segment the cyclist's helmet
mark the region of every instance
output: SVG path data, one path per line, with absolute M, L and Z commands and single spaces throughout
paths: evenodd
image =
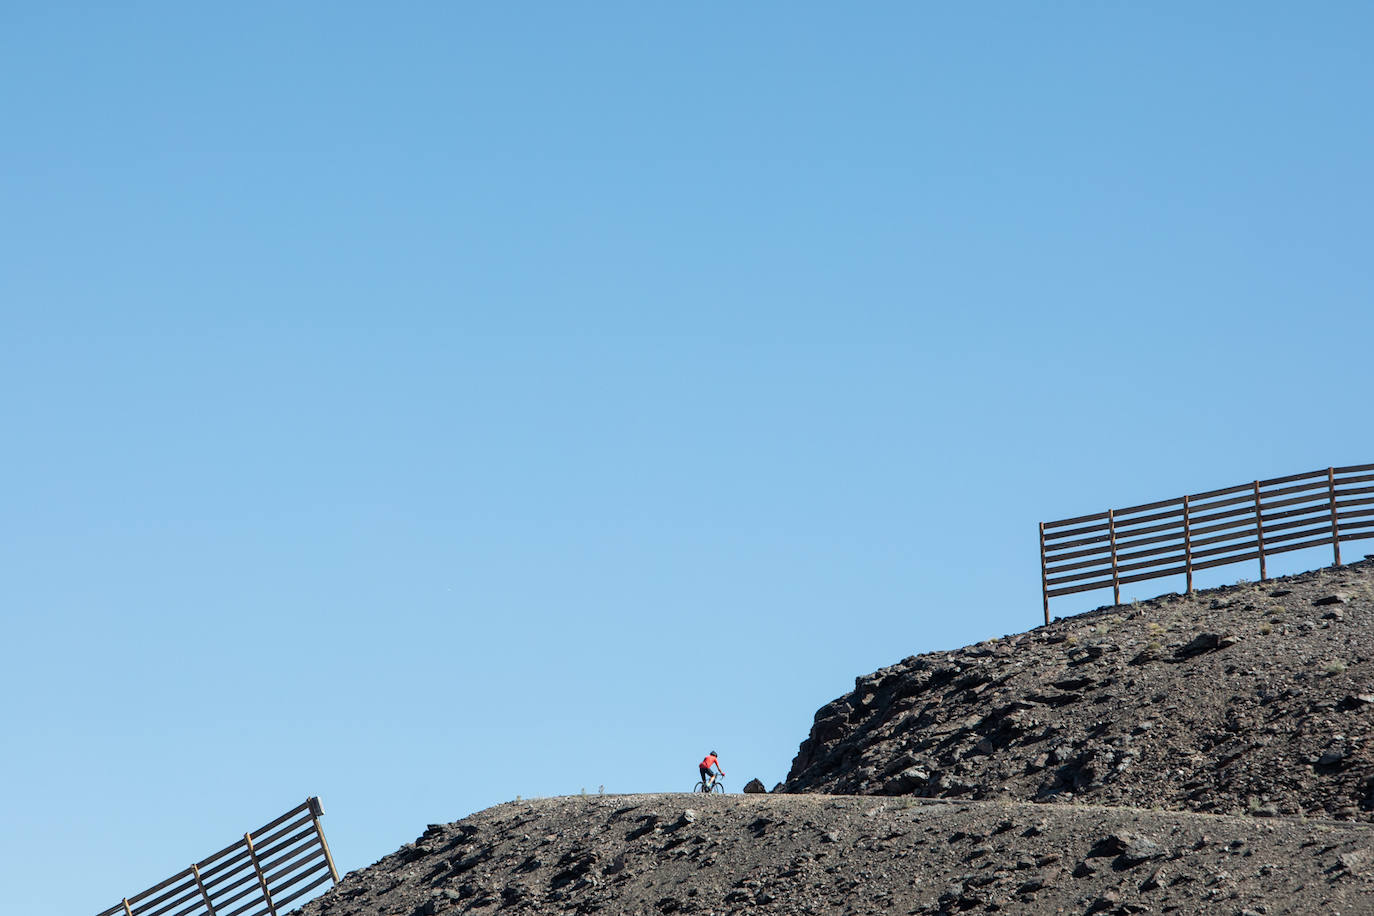
M 717 751 L 713 750 L 709 752 L 711 756 L 717 756 Z

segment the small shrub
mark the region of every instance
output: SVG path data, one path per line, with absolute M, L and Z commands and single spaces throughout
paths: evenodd
M 1273 626 L 1269 623 L 1264 623 L 1259 629 L 1259 633 L 1262 635 L 1270 635 L 1273 631 Z
M 1347 667 L 1342 661 L 1332 661 L 1325 665 L 1322 672 L 1328 676 L 1335 676 L 1344 673 Z

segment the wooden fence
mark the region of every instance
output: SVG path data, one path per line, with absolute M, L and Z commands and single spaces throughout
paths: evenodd
M 323 813 L 318 797 L 312 798 L 229 846 L 163 882 L 121 902 L 97 916 L 285 916 L 289 905 L 329 880 L 340 881 L 319 821 Z
M 1332 545 L 1335 565 L 1341 564 L 1340 543 L 1374 536 L 1374 508 L 1359 508 L 1374 505 L 1374 464 L 1327 469 L 1251 483 L 1131 507 L 1039 524 L 1045 622 L 1049 622 L 1049 601 L 1051 597 L 1111 587 L 1118 605 L 1121 585 L 1171 575 L 1185 574 L 1190 594 L 1194 571 L 1258 559 L 1260 580 L 1267 579 L 1266 556 L 1317 546 Z

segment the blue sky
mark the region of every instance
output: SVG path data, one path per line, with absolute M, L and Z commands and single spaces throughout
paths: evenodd
M 731 785 L 782 780 L 815 711 L 865 673 L 904 657 L 1024 630 L 1041 619 L 1036 522 L 1334 465 L 1374 462 L 1370 385 L 1371 15 L 1365 4 L 960 5 L 709 4 L 675 12 L 637 4 L 92 6 L 0 3 L 0 394 L 4 745 L 0 881 L 16 914 L 97 913 L 318 793 L 340 868 L 366 866 L 436 823 L 518 796 L 686 789 L 705 751 L 718 749 Z M 1277 574 L 1330 562 L 1319 550 L 1270 561 Z M 1110 591 L 1056 600 L 1063 615 L 1110 601 Z M 1200 586 L 1256 577 L 1249 566 L 1210 571 Z M 1156 581 L 1125 591 L 1144 598 L 1180 586 Z

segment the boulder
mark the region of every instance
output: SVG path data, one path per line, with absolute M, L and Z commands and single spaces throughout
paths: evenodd
M 1226 635 L 1215 633 L 1202 633 L 1174 653 L 1176 658 L 1183 659 L 1226 648 L 1237 643 L 1240 639 L 1233 635 Z

